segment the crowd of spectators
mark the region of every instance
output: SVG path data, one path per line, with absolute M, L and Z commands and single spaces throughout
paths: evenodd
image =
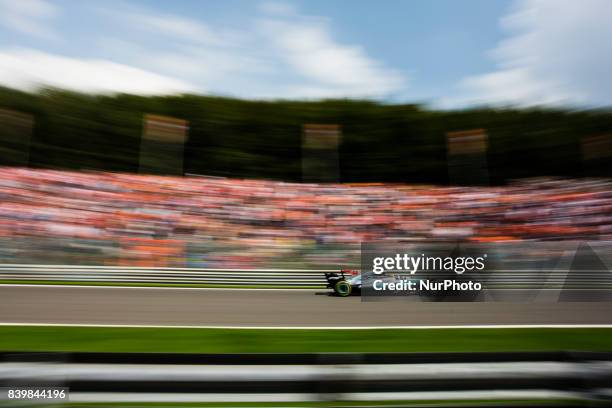
M 308 184 L 206 177 L 175 177 L 99 172 L 78 172 L 13 168 L 0 168 L 0 239 L 4 245 L 3 262 L 9 257 L 22 259 L 40 241 L 62 243 L 86 242 L 88 248 L 107 248 L 98 254 L 97 262 L 150 266 L 177 265 L 255 268 L 293 261 L 313 265 L 336 264 L 355 254 L 361 241 L 461 240 L 484 242 L 546 240 L 612 240 L 612 182 L 600 179 L 530 179 L 499 187 L 460 187 L 390 184 Z M 59 243 L 53 251 L 64 251 Z

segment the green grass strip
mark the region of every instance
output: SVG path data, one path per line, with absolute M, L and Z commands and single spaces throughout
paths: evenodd
M 321 352 L 445 352 L 506 351 L 552 351 L 571 350 L 594 351 L 612 351 L 612 328 L 562 328 L 454 329 L 374 329 L 352 330 L 299 329 L 293 330 L 267 329 L 146 328 L 73 327 L 61 326 L 0 326 L 0 350 L 39 351 L 143 352 L 220 353 L 244 353 L 279 352 L 292 353 Z

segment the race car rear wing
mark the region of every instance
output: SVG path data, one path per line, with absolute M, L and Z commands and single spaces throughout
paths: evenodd
M 342 280 L 346 280 L 346 279 L 359 274 L 359 271 L 346 269 L 342 269 L 339 273 L 332 272 L 324 273 L 325 277 L 327 281 L 327 288 L 333 288 L 338 281 Z

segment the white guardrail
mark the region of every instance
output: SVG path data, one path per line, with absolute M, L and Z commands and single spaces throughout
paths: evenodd
M 331 269 L 310 270 L 300 269 L 239 269 L 148 267 L 100 266 L 48 265 L 20 264 L 0 264 L 0 281 L 9 282 L 24 282 L 28 281 L 39 282 L 89 282 L 151 284 L 201 285 L 275 287 L 310 288 L 323 288 L 325 284 L 324 272 L 338 272 Z
M 241 365 L 209 364 L 123 364 L 44 362 L 0 362 L 0 385 L 45 383 L 65 387 L 70 390 L 70 399 L 73 403 L 132 402 L 144 403 L 155 402 L 286 402 L 345 401 L 437 401 L 439 407 L 446 400 L 457 402 L 467 400 L 540 400 L 552 406 L 565 400 L 588 402 L 609 402 L 612 361 L 562 361 L 472 362 L 393 364 L 258 364 Z
M 324 272 L 338 272 L 340 269 L 233 269 L 211 268 L 149 267 L 24 264 L 0 264 L 0 282 L 66 282 L 171 285 L 191 286 L 189 285 L 215 286 L 299 288 L 324 288 L 326 283 Z M 559 289 L 563 288 L 588 289 L 612 289 L 612 274 L 606 270 L 582 271 L 570 274 L 568 270 L 559 270 L 544 272 L 537 270 L 496 270 L 492 273 L 486 274 L 482 278 L 488 288 L 500 289 L 505 288 L 542 288 Z

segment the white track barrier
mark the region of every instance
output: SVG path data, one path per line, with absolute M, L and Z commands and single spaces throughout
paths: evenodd
M 1 264 L 0 269 L 0 281 L 26 281 L 89 282 L 147 284 L 208 285 L 231 286 L 276 287 L 307 288 L 325 288 L 324 272 L 338 272 L 336 270 L 272 269 L 237 269 L 134 267 L 91 266 L 11 264 Z

